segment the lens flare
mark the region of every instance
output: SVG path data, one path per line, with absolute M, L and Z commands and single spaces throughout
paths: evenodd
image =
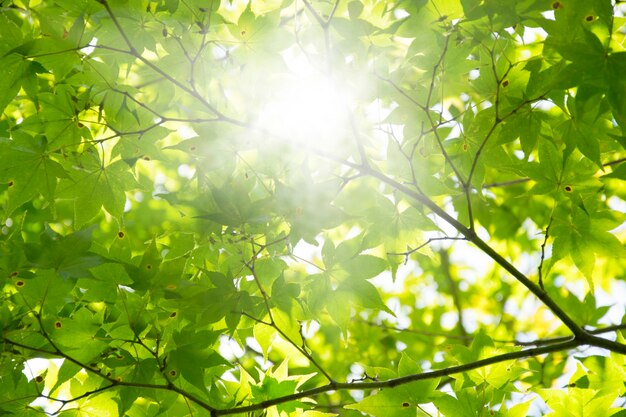
M 280 140 L 286 140 L 295 145 L 304 144 L 326 151 L 336 150 L 347 136 L 347 130 L 349 126 L 349 102 L 347 93 L 342 89 L 340 84 L 335 82 L 327 75 L 310 67 L 292 54 L 285 54 L 285 60 L 290 71 L 284 75 L 266 96 L 266 101 L 258 116 L 257 126 Z

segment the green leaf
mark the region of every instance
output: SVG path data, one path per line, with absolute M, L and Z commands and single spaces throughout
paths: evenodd
M 377 276 L 381 273 L 388 267 L 388 263 L 383 259 L 370 255 L 359 255 L 342 263 L 342 267 L 350 274 L 350 279 L 363 280 L 373 278 Z
M 104 263 L 90 269 L 90 271 L 95 278 L 101 281 L 109 282 L 116 285 L 129 285 L 133 282 L 122 265 L 113 263 Z
M 575 209 L 571 220 L 555 226 L 553 231 L 554 241 L 554 258 L 558 260 L 568 255 L 587 279 L 592 292 L 594 291 L 594 269 L 598 255 L 609 258 L 618 257 L 624 253 L 623 245 L 614 235 L 606 230 L 606 226 L 598 219 L 590 218 L 588 213 L 581 209 Z
M 623 396 L 626 391 L 626 387 L 623 382 L 626 375 L 626 370 L 624 360 L 622 356 L 612 354 L 608 357 L 598 356 L 591 356 L 584 359 L 585 366 L 588 370 L 587 376 L 589 380 L 590 388 L 597 389 L 599 392 L 609 394 L 616 392 Z
M 9 14 L 0 14 L 0 32 L 2 36 L 0 36 L 0 52 L 4 57 L 9 50 L 14 48 L 16 45 L 21 44 L 23 39 L 23 35 L 19 27 L 16 23 L 16 21 L 11 19 Z
M 85 308 L 81 308 L 70 318 L 62 318 L 50 324 L 50 336 L 54 343 L 61 348 L 71 353 L 72 357 L 79 361 L 86 363 L 90 363 L 107 349 L 107 344 L 96 336 L 102 325 L 102 319 L 100 315 L 94 314 Z M 85 345 L 76 344 L 77 339 L 85 342 Z
M 536 182 L 531 192 L 539 194 L 543 194 L 553 191 L 560 184 L 564 167 L 563 157 L 554 144 L 548 140 L 541 140 L 538 146 L 539 164 L 533 164 L 528 167 L 528 176 Z
M 258 342 L 262 349 L 263 355 L 263 359 L 267 362 L 268 354 L 269 350 L 277 335 L 277 331 L 273 328 L 265 324 L 258 323 L 254 326 L 253 330 L 254 338 Z
M 280 259 L 268 258 L 263 258 L 258 260 L 254 264 L 254 269 L 257 276 L 262 284 L 267 287 L 270 287 L 288 266 Z
M 359 1 L 352 1 L 348 3 L 348 7 L 349 15 L 351 19 L 355 19 L 359 17 L 363 11 L 364 7 L 363 3 Z
M 117 161 L 104 166 L 96 155 L 84 157 L 84 165 L 69 172 L 69 179 L 62 181 L 59 187 L 59 198 L 71 198 L 75 201 L 74 219 L 77 227 L 82 226 L 98 214 L 103 206 L 112 216 L 122 218 L 126 201 L 125 191 L 130 191 L 140 187 L 133 175 L 129 172 L 126 164 L 122 161 Z
M 580 417 L 605 413 L 614 414 L 610 411 L 617 411 L 617 409 L 612 409 L 611 406 L 616 399 L 615 395 L 603 395 L 594 390 L 577 388 L 570 388 L 566 391 L 554 389 L 544 389 L 539 392 L 541 396 L 552 411 L 548 416 L 561 417 Z
M 345 292 L 329 292 L 326 296 L 326 301 L 325 305 L 328 313 L 333 320 L 345 334 L 351 317 L 351 304 L 346 302 L 346 296 L 349 294 Z
M 8 184 L 9 188 L 9 202 L 6 209 L 9 216 L 18 207 L 34 198 L 39 194 L 43 195 L 49 202 L 54 200 L 58 179 L 67 177 L 66 172 L 62 165 L 50 157 L 50 152 L 47 141 L 44 137 L 35 138 L 20 132 L 15 132 L 13 141 L 0 138 L 0 182 Z
M 253 396 L 256 401 L 264 401 L 294 393 L 297 385 L 297 381 L 279 381 L 272 377 L 265 375 L 260 386 L 252 386 L 251 389 Z M 287 407 L 286 410 L 293 411 L 293 407 Z M 285 408 L 284 406 L 280 408 Z
M 92 241 L 92 237 L 93 229 L 86 229 L 79 232 L 67 234 L 66 236 L 59 235 L 50 229 L 46 229 L 39 237 L 39 243 L 32 243 L 25 245 L 24 250 L 26 255 L 30 262 L 38 268 L 45 269 L 53 269 L 64 277 L 73 277 L 88 276 L 88 270 L 102 262 L 100 257 L 89 251 Z
M 37 95 L 37 99 L 38 105 L 42 108 L 40 112 L 30 117 L 26 118 L 22 124 L 25 129 L 31 129 L 45 135 L 47 141 L 51 146 L 60 147 L 76 145 L 80 144 L 83 138 L 91 139 L 91 131 L 80 121 L 79 114 L 82 109 L 79 104 L 87 105 L 82 103 L 76 90 L 70 86 L 65 85 L 61 85 L 53 92 L 43 92 Z
M 13 54 L 1 56 L 0 63 L 4 69 L 4 75 L 0 80 L 0 109 L 4 110 L 8 104 L 12 102 L 19 91 L 21 84 L 21 79 L 26 72 L 28 65 L 19 55 Z
M 530 401 L 526 401 L 528 402 L 517 404 L 511 407 L 507 410 L 506 411 L 504 415 L 507 417 L 526 417 L 528 414 L 528 409 L 529 409 L 532 402 Z
M 530 156 L 540 139 L 542 130 L 545 124 L 543 114 L 539 112 L 534 112 L 530 109 L 524 111 L 517 112 L 511 119 L 507 120 L 500 132 L 498 143 L 506 143 L 519 138 L 521 147 L 526 158 Z
M 411 416 L 415 416 L 419 405 L 432 401 L 432 396 L 438 384 L 439 380 L 436 378 L 430 380 L 418 381 L 412 382 L 398 387 L 390 388 L 384 388 L 379 392 L 366 398 L 358 403 L 348 405 L 343 408 L 357 410 L 375 416 L 390 416 L 394 417 Z M 421 370 L 417 364 L 405 354 L 402 354 L 399 365 L 398 372 L 398 376 L 405 376 L 421 373 Z
M 55 383 L 50 390 L 51 392 L 55 392 L 61 385 L 73 378 L 80 372 L 82 368 L 78 365 L 70 361 L 65 360 L 61 366 L 58 371 Z
M 626 130 L 626 98 L 618 91 L 623 91 L 626 87 L 626 83 L 620 77 L 616 77 L 617 74 L 623 73 L 623 70 L 626 69 L 626 52 L 617 52 L 609 55 L 607 64 L 608 68 L 609 78 L 612 84 L 607 93 L 607 97 L 612 107 L 613 113 L 617 122 L 620 124 L 623 134 Z
M 626 164 L 619 164 L 608 174 L 605 175 L 601 178 L 615 178 L 623 180 L 626 180 Z
M 465 391 L 462 391 L 458 394 L 459 398 L 456 398 L 449 395 L 444 395 L 435 399 L 433 402 L 439 411 L 446 417 L 477 417 L 477 412 L 481 407 L 477 398 L 470 397 Z
M 375 286 L 367 281 L 357 280 L 349 280 L 342 282 L 338 288 L 338 297 L 342 298 L 346 301 L 353 300 L 356 305 L 361 307 L 384 311 L 392 315 L 394 314 L 383 302 Z

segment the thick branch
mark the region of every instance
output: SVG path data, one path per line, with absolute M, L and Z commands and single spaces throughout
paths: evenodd
M 550 296 L 483 240 L 477 236 L 475 232 L 465 226 L 426 196 L 415 191 L 377 171 L 370 168 L 362 168 L 363 172 L 377 179 L 419 202 L 424 205 L 434 213 L 453 227 L 467 239 L 480 249 L 513 276 L 527 288 L 536 296 L 577 336 L 586 334 L 573 320 Z
M 383 381 L 375 381 L 344 383 L 330 383 L 323 386 L 276 398 L 252 405 L 228 409 L 216 410 L 212 415 L 217 416 L 244 413 L 265 409 L 272 406 L 314 396 L 331 391 L 342 390 L 361 390 L 391 388 L 417 381 L 437 378 L 451 375 L 506 361 L 530 357 L 570 349 L 582 344 L 576 340 L 568 341 L 547 346 L 533 348 L 515 352 L 511 352 L 480 360 L 471 363 L 449 367 L 437 370 L 414 374 Z
M 164 385 L 119 381 L 107 377 L 62 353 L 58 350 L 54 352 L 28 346 L 4 337 L 1 341 L 11 345 L 52 356 L 60 356 L 72 361 L 87 370 L 107 380 L 112 383 L 106 389 L 123 386 L 174 391 L 197 404 L 210 412 L 212 416 L 230 415 L 262 410 L 272 406 L 322 394 L 330 391 L 343 390 L 361 390 L 390 388 L 421 380 L 425 380 L 443 377 L 507 361 L 537 356 L 543 354 L 566 350 L 587 344 L 608 349 L 622 353 L 626 353 L 626 346 L 597 336 L 596 335 L 626 328 L 625 324 L 621 324 L 591 331 L 581 338 L 562 337 L 535 341 L 534 344 L 543 346 L 503 354 L 469 363 L 426 372 L 419 373 L 382 381 L 371 381 L 367 380 L 345 383 L 331 382 L 323 386 L 276 398 L 247 406 L 224 409 L 216 409 L 197 397 L 171 384 Z

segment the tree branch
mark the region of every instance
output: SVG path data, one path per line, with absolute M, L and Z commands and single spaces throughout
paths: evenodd
M 511 352 L 480 360 L 471 363 L 449 367 L 437 370 L 414 374 L 382 381 L 353 382 L 345 383 L 332 383 L 319 387 L 245 406 L 226 409 L 217 410 L 211 415 L 218 416 L 245 413 L 265 409 L 269 407 L 332 391 L 341 390 L 363 390 L 387 388 L 391 388 L 417 381 L 437 378 L 469 371 L 486 366 L 512 360 L 535 356 L 548 353 L 571 349 L 581 345 L 576 339 L 546 346 Z
M 362 168 L 364 172 L 390 186 L 409 197 L 414 199 L 428 208 L 439 217 L 453 227 L 468 240 L 480 249 L 508 272 L 528 289 L 544 303 L 572 332 L 576 337 L 585 333 L 553 299 L 544 291 L 484 241 L 472 230 L 466 227 L 440 207 L 433 201 L 423 194 L 418 193 L 393 179 L 375 170 Z

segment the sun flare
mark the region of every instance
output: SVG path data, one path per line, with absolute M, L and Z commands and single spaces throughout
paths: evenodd
M 348 95 L 339 84 L 326 75 L 310 67 L 300 59 L 288 53 L 285 60 L 290 70 L 266 96 L 266 100 L 259 114 L 257 125 L 280 140 L 286 140 L 293 144 L 303 144 L 327 151 L 337 148 L 346 136 L 346 131 L 349 126 L 349 100 Z

